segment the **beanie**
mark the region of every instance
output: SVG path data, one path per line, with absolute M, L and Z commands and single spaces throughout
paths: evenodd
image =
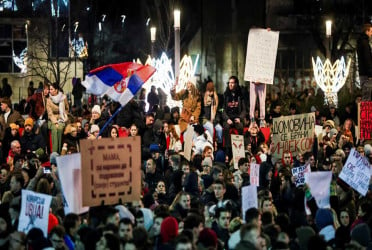
M 176 219 L 174 217 L 170 216 L 168 217 L 167 217 L 162 221 L 160 229 L 160 233 L 162 240 L 163 243 L 166 243 L 174 239 L 178 234 L 178 223 Z
M 48 235 L 52 229 L 59 224 L 57 217 L 54 214 L 50 213 L 49 212 L 48 223 Z
M 93 113 L 99 113 L 97 114 L 101 115 L 101 110 L 99 105 L 94 105 L 91 111 Z
M 90 133 L 99 132 L 100 130 L 99 126 L 95 124 L 93 124 L 92 126 L 91 124 Z
M 358 242 L 361 245 L 365 247 L 367 247 L 370 241 L 371 241 L 370 230 L 369 226 L 365 223 L 361 223 L 361 224 L 356 225 L 352 231 L 351 232 L 351 239 Z
M 215 248 L 217 245 L 217 236 L 215 232 L 211 229 L 207 228 L 205 228 L 199 233 L 198 242 L 198 243 L 202 244 L 205 248 L 211 247 Z
M 315 218 L 315 222 L 318 229 L 320 230 L 329 225 L 332 225 L 333 223 L 333 217 L 332 213 L 330 209 L 321 208 L 317 210 Z
M 26 119 L 24 125 L 25 126 L 29 125 L 29 126 L 33 127 L 34 126 L 34 122 L 33 119 L 29 117 L 29 118 Z
M 19 128 L 19 126 L 18 125 L 14 123 L 10 123 L 9 126 L 11 129 L 15 129 L 18 130 Z

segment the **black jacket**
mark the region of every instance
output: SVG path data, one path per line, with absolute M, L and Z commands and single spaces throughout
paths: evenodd
M 364 76 L 372 77 L 372 55 L 371 48 L 369 44 L 369 38 L 364 32 L 359 38 L 357 42 L 357 53 L 358 57 L 359 75 Z

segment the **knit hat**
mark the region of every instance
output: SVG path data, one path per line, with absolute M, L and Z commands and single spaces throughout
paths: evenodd
M 338 134 L 338 133 L 337 129 L 333 128 L 330 130 L 330 138 L 334 137 L 333 136 Z
M 365 223 L 361 223 L 361 224 L 356 225 L 352 231 L 351 232 L 351 239 L 357 242 L 361 245 L 365 247 L 367 247 L 370 241 L 371 241 L 370 230 L 369 226 Z
M 140 208 L 141 212 L 142 210 L 144 221 L 144 226 L 147 231 L 149 231 L 153 224 L 153 214 L 151 210 L 147 208 Z
M 24 123 L 24 126 L 27 126 L 28 125 L 32 127 L 34 126 L 34 122 L 32 118 L 30 118 L 30 117 L 26 119 Z
M 52 229 L 59 224 L 57 217 L 54 214 L 50 213 L 49 212 L 48 223 L 48 235 Z
M 120 219 L 127 218 L 129 218 L 132 222 L 134 225 L 135 219 L 135 218 L 131 212 L 126 207 L 122 205 L 116 205 L 115 208 L 116 209 L 119 211 L 119 215 Z
M 364 151 L 366 156 L 369 156 L 372 152 L 372 146 L 369 144 L 365 144 L 364 147 Z
M 332 120 L 326 120 L 323 125 L 323 127 L 327 126 L 331 126 L 329 127 L 333 128 L 335 127 L 334 121 Z
M 9 126 L 11 129 L 15 129 L 18 130 L 19 128 L 19 126 L 18 125 L 14 123 L 10 123 Z
M 35 152 L 35 154 L 38 159 L 42 157 L 43 157 L 44 153 L 44 150 L 42 148 L 38 148 Z
M 310 110 L 312 111 L 310 112 L 314 112 L 318 110 L 317 109 L 315 106 L 312 106 Z
M 97 114 L 101 115 L 101 109 L 99 105 L 94 105 L 91 111 L 91 113 L 99 113 Z
M 95 124 L 93 124 L 92 126 L 91 124 L 90 133 L 94 134 L 92 133 L 96 132 L 99 132 L 100 130 L 99 126 Z
M 178 234 L 178 223 L 176 219 L 174 217 L 170 216 L 168 217 L 167 217 L 162 221 L 160 229 L 160 233 L 162 240 L 163 243 L 166 243 L 174 239 Z
M 213 163 L 211 158 L 209 157 L 205 157 L 204 160 L 203 160 L 201 165 L 203 166 L 207 166 L 212 167 Z
M 330 209 L 321 208 L 317 210 L 315 218 L 315 223 L 318 229 L 320 230 L 329 225 L 332 225 L 334 221 L 333 222 L 333 217 L 332 213 Z
M 10 109 L 12 106 L 12 104 L 10 98 L 6 97 L 5 97 L 1 99 L 1 103 L 3 103 L 7 104 L 7 105 Z
M 213 247 L 214 249 L 217 245 L 217 237 L 216 233 L 212 229 L 206 228 L 204 228 L 199 234 L 198 239 L 198 243 L 202 244 L 205 248 Z
M 308 242 L 310 238 L 311 237 L 315 235 L 314 229 L 309 226 L 303 226 L 296 229 L 296 231 L 297 237 L 299 241 L 300 249 L 307 249 Z

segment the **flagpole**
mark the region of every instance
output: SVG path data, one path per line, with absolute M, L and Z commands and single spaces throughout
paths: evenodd
M 115 112 L 108 120 L 100 130 L 98 135 L 97 138 L 99 137 L 106 128 L 118 114 L 122 109 L 125 106 L 120 106 Z

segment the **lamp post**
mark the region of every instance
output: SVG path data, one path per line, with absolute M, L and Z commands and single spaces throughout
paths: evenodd
M 74 55 L 75 72 L 75 79 L 77 75 L 77 48 L 78 44 L 76 43 L 78 43 L 77 38 L 77 31 L 79 23 L 80 22 L 75 22 L 74 27 Z
M 176 9 L 175 11 L 174 9 L 174 23 L 175 41 L 175 60 L 174 64 L 175 68 L 175 77 L 178 78 L 179 76 L 180 66 L 179 68 L 180 60 L 180 10 Z
M 154 45 L 156 38 L 156 27 L 152 27 L 150 28 L 151 40 L 151 56 L 154 57 Z

